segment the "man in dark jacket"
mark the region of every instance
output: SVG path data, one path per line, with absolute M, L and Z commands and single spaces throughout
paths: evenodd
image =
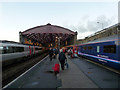
M 49 52 L 50 61 L 52 61 L 53 51 L 52 47 L 51 49 L 50 47 Z
M 59 57 L 58 58 L 61 64 L 61 67 L 63 71 L 64 69 L 65 59 L 67 59 L 65 55 L 62 50 L 61 48 L 59 55 Z

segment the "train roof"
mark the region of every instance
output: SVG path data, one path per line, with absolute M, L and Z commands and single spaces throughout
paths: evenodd
M 0 40 L 1 43 L 12 43 L 19 44 L 23 44 L 18 42 L 12 41 L 4 40 Z
M 0 43 L 4 43 L 15 44 L 24 45 L 35 46 L 33 45 L 27 44 L 23 44 L 19 42 L 12 41 L 4 40 L 0 40 Z M 39 47 L 39 46 L 38 45 L 38 47 Z

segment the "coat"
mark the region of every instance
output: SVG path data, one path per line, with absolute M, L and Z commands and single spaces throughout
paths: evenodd
M 53 49 L 49 50 L 49 55 L 51 58 L 53 54 L 53 50 L 51 50 Z
M 67 59 L 64 53 L 62 51 L 61 53 L 60 51 L 59 56 L 58 58 L 61 63 L 63 61 L 64 63 L 66 58 Z

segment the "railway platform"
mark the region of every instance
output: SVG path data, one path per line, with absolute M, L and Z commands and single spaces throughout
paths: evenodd
M 62 81 L 62 86 L 58 88 L 98 88 L 98 86 L 85 75 L 71 60 L 73 60 L 68 58 L 67 61 L 69 65 L 69 68 L 64 70 L 65 71 L 61 71 L 59 77 Z
M 54 67 L 54 64 L 59 63 L 60 62 L 56 59 L 52 59 L 54 60 L 50 61 L 48 56 L 28 70 L 17 78 L 10 83 L 4 87 L 4 89 L 9 88 L 53 88 L 57 90 L 61 89 L 62 88 L 106 88 L 106 87 L 110 88 L 118 88 L 120 83 L 119 83 L 120 81 L 116 81 L 119 79 L 117 75 L 113 73 L 109 72 L 101 71 L 104 73 L 108 73 L 104 75 L 100 75 L 100 74 L 99 70 L 96 70 L 96 67 L 94 66 L 91 67 L 95 67 L 95 69 L 90 69 L 89 71 L 88 75 L 83 71 L 85 70 L 80 70 L 83 68 L 80 68 L 76 65 L 78 64 L 82 67 L 85 69 L 85 64 L 84 64 L 85 62 L 87 66 L 91 66 L 86 63 L 86 61 L 84 62 L 78 58 L 73 59 L 68 57 L 67 58 L 69 66 L 69 68 L 64 70 L 60 70 L 60 73 L 55 76 L 52 67 Z M 107 78 L 113 78 L 107 81 L 100 81 L 100 84 L 99 81 L 93 81 L 96 80 L 101 79 L 103 77 L 105 80 L 105 76 Z M 93 71 L 90 71 L 90 70 L 95 70 L 95 73 L 89 73 Z M 99 78 L 97 78 L 98 75 L 102 76 Z M 111 73 L 111 77 L 110 75 L 109 73 Z M 93 80 L 92 78 L 93 76 L 94 78 Z M 105 85 L 109 85 L 105 87 Z M 90 76 L 91 74 L 91 79 Z M 80 63 L 78 63 L 79 61 Z M 76 62 L 77 64 L 75 64 Z M 81 63 L 81 65 L 79 64 Z M 106 84 L 104 83 L 108 83 Z M 96 73 L 98 74 L 95 74 Z M 113 81 L 110 81 L 111 80 Z

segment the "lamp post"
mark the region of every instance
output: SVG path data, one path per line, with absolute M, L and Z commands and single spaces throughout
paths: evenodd
M 58 47 L 60 50 L 60 39 L 63 37 L 56 37 L 57 40 L 58 38 Z
M 118 23 L 117 27 L 117 31 L 118 39 L 118 44 L 120 48 L 120 23 Z
M 102 29 L 103 31 L 103 23 L 99 22 L 97 22 L 97 23 L 102 25 Z

